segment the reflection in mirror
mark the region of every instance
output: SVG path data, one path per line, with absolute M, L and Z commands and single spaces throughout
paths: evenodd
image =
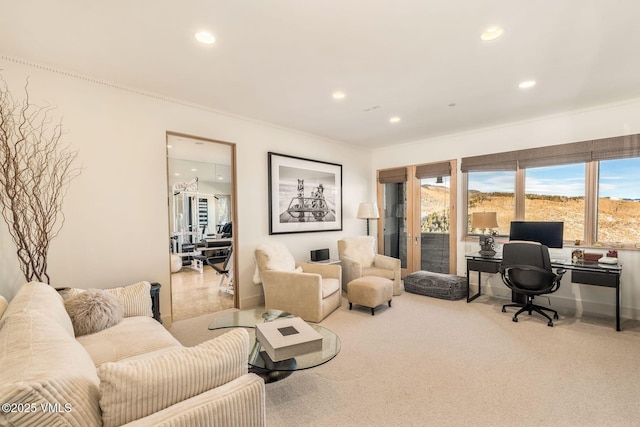
M 235 307 L 233 272 L 233 216 L 232 147 L 228 144 L 169 134 L 167 138 L 168 189 L 169 201 L 169 247 L 171 254 L 171 284 L 173 321 L 181 320 Z

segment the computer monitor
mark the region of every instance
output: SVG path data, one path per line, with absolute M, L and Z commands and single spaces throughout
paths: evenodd
M 563 248 L 563 222 L 528 221 L 512 221 L 510 227 L 509 240 L 532 241 L 538 242 L 550 248 Z

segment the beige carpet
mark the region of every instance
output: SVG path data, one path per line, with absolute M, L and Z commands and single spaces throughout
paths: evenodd
M 615 332 L 613 318 L 577 319 L 563 314 L 551 329 L 542 318 L 524 315 L 518 323 L 511 322 L 512 313 L 501 313 L 501 304 L 506 301 L 482 297 L 468 305 L 465 300 L 453 302 L 407 293 L 394 298 L 392 308 L 380 308 L 373 317 L 367 309 L 349 310 L 345 299 L 340 308 L 320 324 L 338 333 L 342 341 L 342 350 L 335 359 L 322 366 L 296 373 L 282 381 L 266 385 L 267 420 L 269 426 L 585 426 L 640 426 L 640 321 L 623 320 L 621 332 Z M 171 331 L 184 344 L 191 345 L 214 336 L 206 328 L 211 315 L 175 323 Z

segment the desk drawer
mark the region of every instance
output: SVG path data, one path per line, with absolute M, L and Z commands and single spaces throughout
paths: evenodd
M 616 287 L 616 274 L 603 273 L 599 272 L 585 271 L 571 271 L 571 282 L 574 283 L 587 284 L 599 286 L 610 287 Z
M 477 260 L 467 260 L 467 270 L 474 271 L 490 273 L 497 273 L 499 270 L 500 263 L 496 262 L 485 261 Z

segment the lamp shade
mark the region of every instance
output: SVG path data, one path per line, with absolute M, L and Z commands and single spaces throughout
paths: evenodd
M 358 208 L 357 217 L 359 219 L 375 219 L 379 218 L 378 208 L 376 203 L 361 203 Z
M 498 228 L 497 217 L 496 212 L 473 212 L 472 215 L 472 221 L 471 228 L 487 229 Z

